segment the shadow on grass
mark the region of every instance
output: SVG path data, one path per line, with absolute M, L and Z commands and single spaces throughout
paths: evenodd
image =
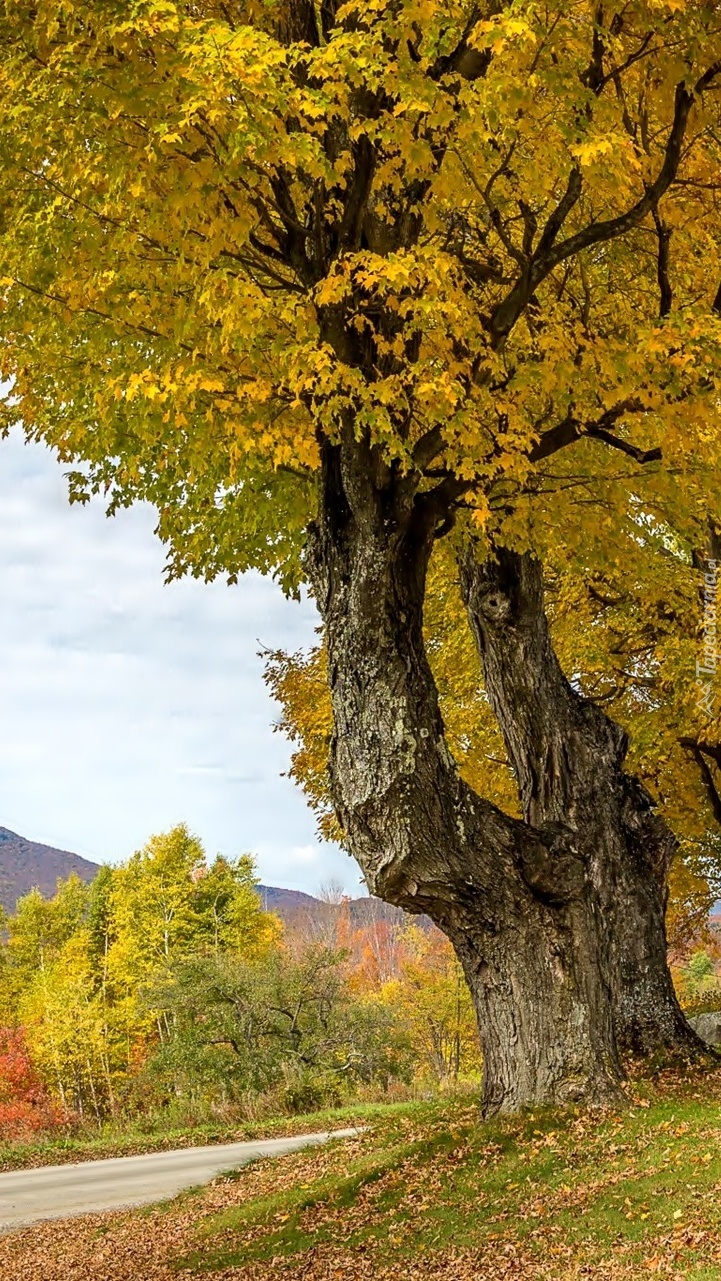
M 198 1247 L 175 1264 L 201 1274 L 249 1263 L 288 1260 L 323 1246 L 349 1252 L 361 1248 L 380 1268 L 453 1250 L 519 1248 L 540 1259 L 551 1249 L 594 1266 L 620 1254 L 628 1265 L 648 1270 L 657 1258 L 679 1250 L 685 1261 L 683 1275 L 698 1281 L 721 1277 L 718 1265 L 709 1271 L 708 1242 L 721 1244 L 721 1118 L 718 1073 L 694 1092 L 652 1099 L 619 1114 L 594 1115 L 575 1111 L 536 1111 L 524 1117 L 481 1123 L 469 1104 L 430 1108 L 374 1126 L 351 1161 L 340 1144 L 318 1178 L 294 1185 L 289 1167 L 282 1183 L 259 1197 L 206 1219 L 198 1230 Z

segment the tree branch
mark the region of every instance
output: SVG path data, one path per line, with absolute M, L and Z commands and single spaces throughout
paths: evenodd
M 503 7 L 500 0 L 489 0 L 483 16 L 479 4 L 474 6 L 467 20 L 459 42 L 450 54 L 437 58 L 428 72 L 431 79 L 437 80 L 444 76 L 455 72 L 467 81 L 473 81 L 484 77 L 492 59 L 492 51 L 489 47 L 482 49 L 473 48 L 469 43 L 472 33 L 482 16 L 488 18 L 500 13 Z M 417 50 L 412 50 L 412 55 L 417 54 Z
M 659 447 L 645 450 L 613 434 L 611 427 L 626 414 L 642 412 L 644 407 L 639 401 L 628 400 L 605 412 L 596 422 L 584 423 L 570 413 L 559 423 L 542 435 L 529 454 L 530 461 L 539 462 L 551 456 L 567 446 L 583 438 L 589 438 L 599 440 L 631 457 L 641 465 L 661 460 L 662 452 Z
M 656 207 L 653 210 L 653 216 L 658 242 L 657 277 L 659 288 L 659 315 L 662 319 L 670 314 L 673 300 L 673 293 L 670 281 L 669 272 L 671 229 L 662 220 Z
M 599 440 L 631 457 L 638 463 L 643 465 L 661 460 L 663 455 L 660 447 L 644 450 L 614 435 L 609 431 L 601 427 L 588 428 L 585 434 L 591 438 Z
M 524 310 L 537 287 L 557 265 L 594 245 L 617 238 L 636 226 L 655 208 L 675 178 L 680 163 L 683 143 L 691 110 L 699 94 L 709 87 L 721 72 L 721 59 L 705 72 L 690 90 L 683 81 L 676 86 L 673 118 L 665 149 L 663 162 L 654 182 L 646 186 L 644 193 L 631 208 L 616 217 L 591 223 L 578 232 L 559 243 L 554 244 L 559 217 L 568 202 L 573 200 L 574 185 L 572 170 L 565 195 L 551 218 L 537 249 L 529 266 L 522 274 L 506 297 L 497 307 L 490 324 L 493 345 L 497 348 L 501 346 Z
M 564 194 L 547 221 L 534 255 L 535 259 L 548 253 L 552 247 L 568 215 L 580 197 L 582 188 L 582 178 L 580 170 L 576 165 L 571 171 Z
M 412 456 L 414 465 L 419 471 L 423 471 L 432 463 L 442 450 L 445 444 L 442 424 L 437 423 L 418 440 L 413 449 Z
M 721 796 L 707 759 L 709 756 L 721 769 L 721 747 L 717 745 L 701 744 L 698 739 L 688 738 L 680 738 L 679 742 L 690 754 L 697 765 L 709 799 L 715 821 L 721 826 Z

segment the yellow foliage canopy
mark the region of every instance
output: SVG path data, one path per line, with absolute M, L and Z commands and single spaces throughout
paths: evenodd
M 698 781 L 677 797 L 684 738 L 720 740 L 719 727 L 694 710 L 692 674 L 700 624 L 698 556 L 718 515 L 721 224 L 718 216 L 721 5 L 661 0 L 476 3 L 471 0 L 299 0 L 139 1 L 118 7 L 107 0 L 5 0 L 0 19 L 2 126 L 0 206 L 0 363 L 8 386 L 3 415 L 74 463 L 72 496 L 105 491 L 113 507 L 143 498 L 156 505 L 173 575 L 273 571 L 290 590 L 301 582 L 304 529 L 314 514 L 319 445 L 337 439 L 342 421 L 375 447 L 379 466 L 394 466 L 437 497 L 444 534 L 459 517 L 496 542 L 537 549 L 562 580 L 554 610 L 565 669 L 635 728 L 637 760 L 668 804 L 693 815 Z M 456 694 L 455 748 L 467 763 L 496 755 L 477 692 Z M 441 681 L 470 670 L 452 656 L 461 641 L 433 603 L 428 624 Z M 690 840 L 705 840 L 706 810 L 688 830 Z M 455 588 L 439 584 L 439 607 Z
M 6 1 L 0 21 L 2 94 L 2 372 L 11 385 L 4 414 L 84 466 L 71 477 L 74 497 L 105 489 L 116 504 L 144 497 L 157 505 L 172 573 L 235 574 L 252 564 L 297 584 L 303 527 L 312 513 L 319 440 L 336 435 L 343 414 L 401 466 L 418 468 L 428 488 L 450 477 L 449 495 L 472 510 L 479 528 L 540 547 L 562 526 L 571 540 L 583 523 L 608 548 L 627 520 L 630 497 L 692 539 L 717 501 L 714 484 L 719 444 L 716 382 L 721 324 L 715 306 L 719 262 L 717 90 L 721 55 L 719 7 L 640 0 L 597 7 L 584 0 L 476 4 L 464 0 L 343 3 L 143 0 L 118 8 L 104 0 Z

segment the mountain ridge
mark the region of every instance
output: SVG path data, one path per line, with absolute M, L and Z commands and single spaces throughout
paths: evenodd
M 12 911 L 18 898 L 36 886 L 45 896 L 54 894 L 57 879 L 67 877 L 74 873 L 87 882 L 92 881 L 100 866 L 69 851 L 30 840 L 0 825 L 0 905 L 8 911 Z
M 69 877 L 74 871 L 83 881 L 92 882 L 99 869 L 99 864 L 66 850 L 33 841 L 0 825 L 0 905 L 7 911 L 13 911 L 18 898 L 37 887 L 46 898 L 54 893 L 58 879 Z M 289 917 L 318 907 L 322 900 L 306 892 L 283 887 L 261 885 L 258 890 L 266 910 L 277 912 L 281 917 Z M 356 899 L 351 903 L 363 903 L 365 899 Z

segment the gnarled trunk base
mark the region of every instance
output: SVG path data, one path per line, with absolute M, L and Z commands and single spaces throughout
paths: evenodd
M 574 1102 L 600 1106 L 618 1103 L 622 1096 L 620 1085 L 622 1074 L 614 1046 L 607 995 L 599 985 L 599 966 L 588 946 L 588 932 L 580 911 L 569 909 L 564 922 L 537 903 L 533 912 L 520 914 L 513 924 L 493 937 L 468 920 L 459 936 L 449 930 L 476 1006 L 484 1064 L 483 1115 L 513 1111 L 536 1104 L 563 1105 Z

